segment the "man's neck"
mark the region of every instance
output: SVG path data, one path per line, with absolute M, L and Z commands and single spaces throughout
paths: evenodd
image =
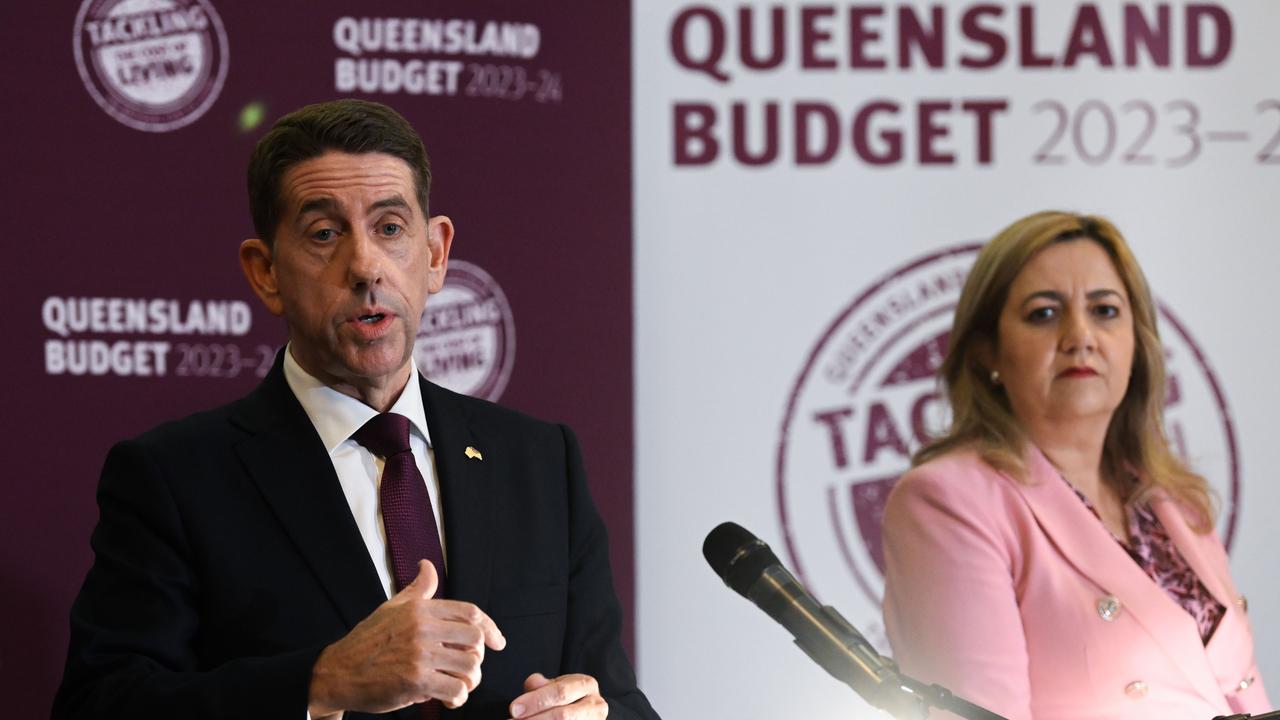
M 397 401 L 407 384 L 409 378 L 410 370 L 407 364 L 401 373 L 398 381 L 381 384 L 364 384 L 358 385 L 342 382 L 328 383 L 330 387 L 336 391 L 357 399 L 381 413 L 387 412 Z

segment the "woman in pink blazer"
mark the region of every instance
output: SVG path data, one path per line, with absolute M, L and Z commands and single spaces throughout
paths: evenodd
M 1119 232 L 1106 220 L 1047 211 L 1019 220 L 991 241 L 980 253 L 961 296 L 941 376 L 954 414 L 948 433 L 919 451 L 914 468 L 897 482 L 886 508 L 883 527 L 886 564 L 885 621 L 895 657 L 907 674 L 935 683 L 1012 720 L 1209 720 L 1217 715 L 1264 712 L 1271 707 L 1256 667 L 1246 602 L 1230 579 L 1226 553 L 1213 531 L 1208 485 L 1172 455 L 1162 433 L 1164 373 L 1152 299 L 1141 271 Z

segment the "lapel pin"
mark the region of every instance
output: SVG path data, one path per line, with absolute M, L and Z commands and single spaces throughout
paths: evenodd
M 475 447 L 467 446 L 465 450 L 465 456 L 468 458 L 483 461 L 483 457 L 480 451 L 478 451 Z

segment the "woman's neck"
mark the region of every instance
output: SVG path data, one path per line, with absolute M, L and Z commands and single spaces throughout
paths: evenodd
M 1065 480 L 1087 499 L 1110 534 L 1123 544 L 1128 545 L 1128 531 L 1124 497 L 1115 483 L 1110 481 L 1103 466 L 1104 432 L 1096 432 L 1088 435 L 1061 433 L 1037 433 L 1032 432 L 1030 436 L 1032 440 Z
M 1055 468 L 1075 487 L 1093 502 L 1097 501 L 1107 486 L 1103 479 L 1102 464 L 1105 432 L 1085 432 L 1083 428 L 1077 427 L 1063 431 L 1054 431 L 1032 428 L 1029 433 L 1031 441 L 1037 446 Z

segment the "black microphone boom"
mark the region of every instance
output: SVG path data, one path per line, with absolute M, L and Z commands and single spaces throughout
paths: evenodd
M 767 544 L 737 524 L 726 521 L 711 531 L 704 542 L 703 553 L 709 564 L 730 588 L 751 601 L 790 632 L 801 649 L 837 679 L 847 684 L 867 701 L 901 718 L 923 718 L 928 715 L 923 703 L 900 690 L 896 669 L 871 646 L 861 634 L 832 608 L 818 603 L 780 562 Z
M 868 702 L 900 719 L 924 720 L 930 704 L 956 712 L 964 717 L 1003 720 L 998 716 L 952 695 L 939 685 L 927 686 L 899 673 L 893 661 L 879 654 L 870 643 L 832 607 L 821 605 L 781 563 L 767 544 L 736 523 L 726 522 L 713 529 L 704 540 L 703 554 L 714 571 L 736 592 L 747 598 L 790 632 L 801 649 L 835 678 L 848 685 Z

